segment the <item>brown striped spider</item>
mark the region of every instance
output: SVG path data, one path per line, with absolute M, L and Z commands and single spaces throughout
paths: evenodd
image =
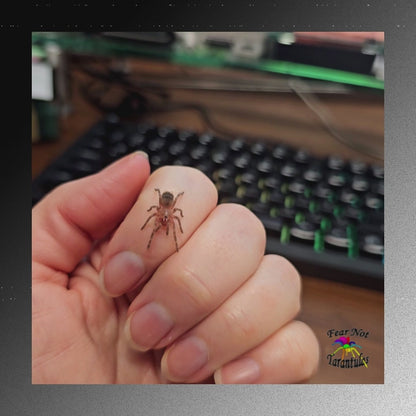
M 159 205 L 153 205 L 146 211 L 149 212 L 153 209 L 157 209 L 155 213 L 149 216 L 144 224 L 140 229 L 143 230 L 151 218 L 155 217 L 153 229 L 146 249 L 149 249 L 154 235 L 161 227 L 166 227 L 166 235 L 169 235 L 169 226 L 172 225 L 175 244 L 177 253 L 179 250 L 177 240 L 175 223 L 174 220 L 177 220 L 181 234 L 183 231 L 180 219 L 177 215 L 173 214 L 178 211 L 183 218 L 184 216 L 181 209 L 175 207 L 177 200 L 185 192 L 180 192 L 175 198 L 171 192 L 165 192 L 161 193 L 159 189 L 155 188 L 155 190 L 159 195 Z

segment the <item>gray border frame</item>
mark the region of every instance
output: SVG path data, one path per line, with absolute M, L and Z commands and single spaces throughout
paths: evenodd
M 354 414 L 379 415 L 411 415 L 415 410 L 416 358 L 412 346 L 416 333 L 414 318 L 416 314 L 416 284 L 414 260 L 416 230 L 414 220 L 416 209 L 415 187 L 416 167 L 415 133 L 416 129 L 416 85 L 413 72 L 416 66 L 414 17 L 415 9 L 411 1 L 350 1 L 306 2 L 272 1 L 266 6 L 254 0 L 247 2 L 235 2 L 240 8 L 232 15 L 224 16 L 223 10 L 230 7 L 232 2 L 224 0 L 222 2 L 212 1 L 210 13 L 204 16 L 194 13 L 199 9 L 200 1 L 187 2 L 187 24 L 180 22 L 171 30 L 319 30 L 384 31 L 386 35 L 385 148 L 386 195 L 385 326 L 385 385 L 208 386 L 31 386 L 30 381 L 30 309 L 27 305 L 30 298 L 30 282 L 21 278 L 29 275 L 29 244 L 22 243 L 28 240 L 28 219 L 13 203 L 25 201 L 22 205 L 28 209 L 31 204 L 15 192 L 15 187 L 8 187 L 12 203 L 3 206 L 6 216 L 12 222 L 3 229 L 8 241 L 2 241 L 3 264 L 8 276 L 0 281 L 12 300 L 0 304 L 0 321 L 2 332 L 0 373 L 3 379 L 0 388 L 2 414 L 11 415 L 147 415 L 226 415 L 271 414 L 298 415 L 304 413 L 348 415 Z M 151 25 L 156 28 L 160 19 L 163 31 L 171 14 L 163 15 L 164 5 L 156 5 Z M 73 27 L 53 24 L 46 18 L 44 27 L 50 30 L 77 30 Z M 18 187 L 30 176 L 21 174 L 9 180 Z M 29 158 L 22 149 L 22 155 L 13 153 L 21 167 Z M 49 2 L 49 18 L 54 11 L 59 15 L 57 2 Z M 19 224 L 16 235 L 13 224 Z M 73 20 L 77 22 L 77 9 Z M 178 7 L 179 1 L 171 1 Z

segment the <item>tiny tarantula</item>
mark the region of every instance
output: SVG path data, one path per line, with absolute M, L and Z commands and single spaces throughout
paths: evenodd
M 159 205 L 154 205 L 150 207 L 147 211 L 148 212 L 155 208 L 157 211 L 153 214 L 149 216 L 144 224 L 140 229 L 143 230 L 151 218 L 156 217 L 154 223 L 154 227 L 147 246 L 147 249 L 149 249 L 154 235 L 162 226 L 166 228 L 166 236 L 169 232 L 169 225 L 172 224 L 174 238 L 175 242 L 176 249 L 177 253 L 179 250 L 177 242 L 176 229 L 174 220 L 176 219 L 178 223 L 181 234 L 183 231 L 180 219 L 177 215 L 173 215 L 177 210 L 183 218 L 184 217 L 181 209 L 175 207 L 176 202 L 179 197 L 185 193 L 181 191 L 175 198 L 171 192 L 165 192 L 161 193 L 159 189 L 155 188 L 155 190 L 159 195 Z

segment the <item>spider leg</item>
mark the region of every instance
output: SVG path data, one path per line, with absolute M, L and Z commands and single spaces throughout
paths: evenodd
M 181 222 L 179 217 L 174 215 L 173 218 L 177 220 L 178 222 L 181 233 L 183 233 L 183 228 L 182 230 Z
M 166 228 L 166 234 L 168 237 L 169 231 L 169 223 L 168 221 Z
M 147 247 L 147 249 L 149 249 L 154 235 L 159 229 L 161 227 L 160 223 L 158 226 L 154 228 L 150 237 Z
M 172 205 L 172 208 L 175 207 L 176 202 L 179 197 L 180 196 L 184 194 L 184 192 L 180 192 L 175 198 Z
M 363 357 L 361 357 L 363 356 L 359 354 L 358 356 L 360 357 L 362 361 L 366 368 L 368 368 L 368 367 Z M 357 353 L 358 355 L 358 350 Z
M 174 239 L 177 253 L 178 252 L 179 252 L 177 241 L 176 230 L 175 223 L 176 222 L 172 221 L 173 227 L 173 231 Z
M 157 188 L 153 189 L 157 192 L 158 192 L 159 198 L 159 205 L 163 205 L 160 203 L 162 202 L 161 193 L 159 189 Z
M 174 207 L 173 212 L 179 211 L 182 218 L 184 217 L 182 211 L 182 209 L 176 208 L 175 209 Z
M 364 359 L 363 358 L 358 352 L 355 348 L 351 349 L 352 353 L 354 349 L 356 353 L 359 358 L 361 358 L 362 361 L 366 368 L 368 368 L 368 367 Z M 355 356 L 354 357 L 355 359 Z
M 150 215 L 147 219 L 146 221 L 141 228 L 141 230 L 143 230 L 151 218 L 156 216 L 157 214 L 158 213 L 153 213 L 155 214 Z
M 151 206 L 147 211 L 148 212 L 155 208 L 158 209 L 159 207 L 155 205 Z
M 336 354 L 341 348 L 342 350 L 342 347 L 340 347 L 336 349 L 331 355 L 332 356 Z

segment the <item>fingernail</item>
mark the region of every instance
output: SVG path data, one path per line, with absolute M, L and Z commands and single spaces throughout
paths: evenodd
M 191 336 L 181 341 L 180 341 L 169 350 L 165 359 L 165 369 L 168 374 L 168 378 L 173 381 L 180 381 L 188 379 L 208 362 L 209 355 L 208 352 L 208 348 L 205 342 L 201 339 L 195 336 Z
M 147 159 L 149 159 L 149 158 L 148 154 L 143 151 L 134 151 L 132 155 L 134 156 L 139 155 Z
M 127 336 L 135 348 L 142 351 L 145 351 L 155 346 L 174 326 L 174 322 L 164 307 L 155 302 L 151 302 L 133 313 L 126 324 L 126 330 Z
M 243 358 L 228 364 L 215 372 L 214 377 L 216 384 L 248 384 L 255 383 L 259 379 L 260 375 L 260 368 L 257 362 L 250 358 Z
M 100 273 L 100 282 L 104 292 L 110 296 L 119 296 L 134 288 L 140 281 L 144 277 L 145 271 L 144 263 L 140 256 L 130 251 L 123 251 L 113 256 L 108 262 L 105 267 Z

